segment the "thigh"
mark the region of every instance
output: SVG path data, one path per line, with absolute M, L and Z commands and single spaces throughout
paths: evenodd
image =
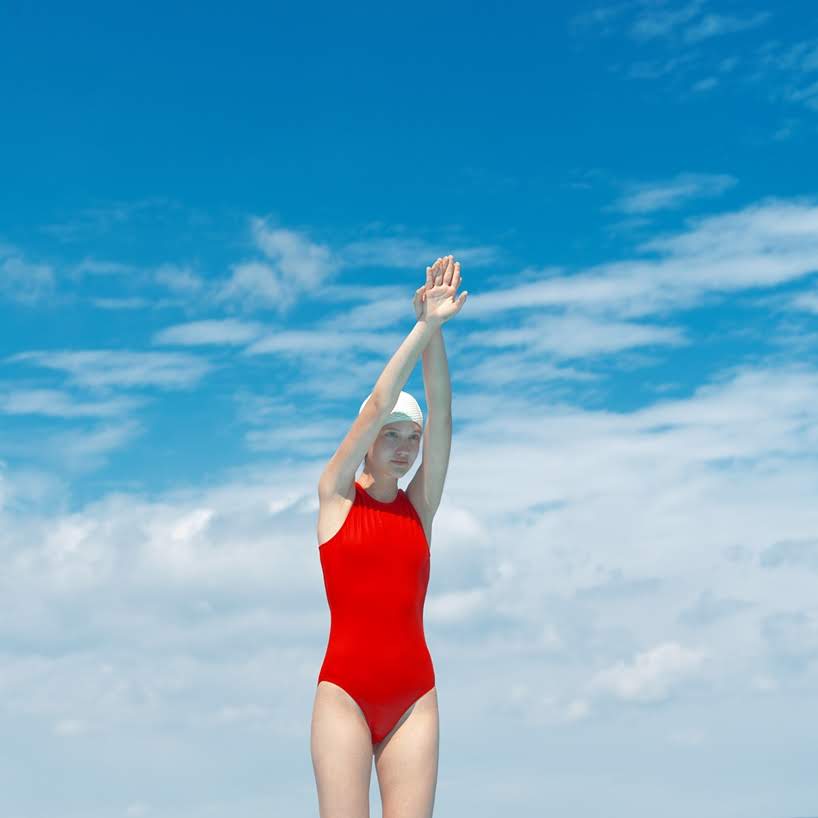
M 431 818 L 437 781 L 439 748 L 439 714 L 436 688 L 432 688 L 414 703 L 385 738 L 375 747 L 375 762 L 383 810 L 383 818 Z
M 372 743 L 369 728 L 358 705 L 343 688 L 327 681 L 322 681 L 317 685 L 311 727 L 311 753 L 319 800 L 319 815 L 323 818 L 369 818 L 369 794 L 372 765 Z

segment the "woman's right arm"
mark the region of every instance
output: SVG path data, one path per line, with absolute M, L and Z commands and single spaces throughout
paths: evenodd
M 418 360 L 429 341 L 443 322 L 436 318 L 420 318 L 385 367 L 372 390 L 372 395 L 353 423 L 346 436 L 327 464 L 319 480 L 318 491 L 321 498 L 348 494 L 354 480 L 356 471 L 389 415 Z

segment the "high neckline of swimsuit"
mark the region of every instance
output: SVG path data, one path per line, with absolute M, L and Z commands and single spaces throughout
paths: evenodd
M 398 492 L 395 497 L 392 501 L 381 501 L 376 498 L 372 497 L 366 489 L 356 480 L 355 482 L 371 501 L 380 505 L 387 506 L 392 505 L 398 501 L 400 494 L 400 489 L 398 489 Z

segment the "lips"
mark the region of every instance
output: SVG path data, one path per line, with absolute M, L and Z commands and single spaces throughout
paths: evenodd
M 394 460 L 392 462 L 404 465 L 408 464 L 408 461 L 404 461 Z

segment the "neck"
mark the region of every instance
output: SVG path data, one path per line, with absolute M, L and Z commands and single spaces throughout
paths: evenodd
M 392 502 L 397 496 L 398 491 L 397 478 L 389 475 L 376 475 L 364 470 L 357 482 L 374 498 L 382 502 Z

